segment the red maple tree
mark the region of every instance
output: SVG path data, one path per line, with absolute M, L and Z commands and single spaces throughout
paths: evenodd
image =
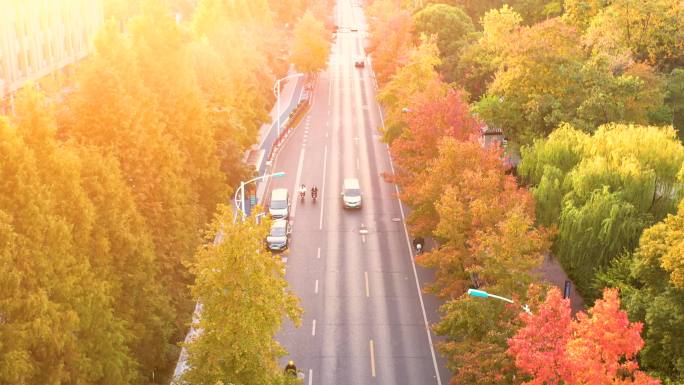
M 395 174 L 385 175 L 387 180 L 398 184 L 402 191 L 401 199 L 410 204 L 412 199 L 424 185 L 424 178 L 421 174 L 439 157 L 439 150 L 441 142 L 447 137 L 462 141 L 468 141 L 476 137 L 480 127 L 479 122 L 469 113 L 467 104 L 461 92 L 450 88 L 436 77 L 423 91 L 413 96 L 410 101 L 406 118 L 408 125 L 399 137 L 392 142 L 390 149 L 395 166 Z
M 533 314 L 520 314 L 525 324 L 508 342 L 510 355 L 514 357 L 517 368 L 531 378 L 525 385 L 624 385 L 629 384 L 656 385 L 661 383 L 638 369 L 635 356 L 644 345 L 641 337 L 642 323 L 630 323 L 625 312 L 621 310 L 617 289 L 605 289 L 602 299 L 597 300 L 593 308 L 586 314 L 582 312 L 578 314 L 576 320 L 571 319 L 569 300 L 562 298 L 558 289 L 552 288 L 546 299 Z

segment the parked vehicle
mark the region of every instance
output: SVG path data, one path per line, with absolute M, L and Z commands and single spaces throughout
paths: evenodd
M 288 190 L 285 188 L 276 188 L 271 193 L 271 197 L 269 207 L 269 212 L 272 218 L 277 219 L 285 219 L 289 218 L 290 199 Z
M 269 250 L 276 251 L 281 251 L 286 249 L 289 245 L 289 238 L 291 233 L 291 229 L 289 223 L 286 219 L 278 219 L 273 221 L 269 234 L 266 239 L 266 243 Z

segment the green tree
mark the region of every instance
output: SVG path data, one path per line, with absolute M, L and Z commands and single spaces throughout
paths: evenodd
M 607 6 L 598 10 L 592 19 L 585 35 L 585 40 L 592 49 L 616 52 L 625 52 L 638 61 L 644 61 L 662 70 L 668 71 L 684 65 L 684 19 L 681 15 L 681 3 L 675 0 L 656 0 L 648 1 L 626 0 L 611 1 Z
M 650 222 L 650 218 L 643 215 L 631 204 L 622 200 L 619 194 L 609 192 L 608 188 L 596 191 L 591 194 L 588 201 L 578 204 L 566 200 L 561 213 L 558 241 L 555 246 L 555 251 L 566 270 L 585 297 L 596 297 L 598 293 L 589 291 L 595 274 L 599 269 L 607 267 L 611 260 L 626 250 L 631 250 L 636 246 L 640 234 L 644 227 Z
M 307 73 L 315 73 L 325 68 L 330 52 L 329 32 L 321 21 L 317 20 L 311 11 L 307 11 L 299 20 L 294 28 L 291 59 L 298 70 Z
M 531 25 L 553 17 L 560 16 L 562 12 L 563 2 L 567 0 L 514 0 L 509 3 L 523 18 L 526 24 Z
M 537 140 L 533 146 L 523 150 L 523 158 L 519 169 L 521 177 L 533 186 L 532 191 L 536 201 L 538 221 L 548 226 L 558 225 L 559 232 L 554 249 L 582 292 L 590 297 L 599 294 L 591 289 L 591 283 L 597 271 L 606 268 L 612 259 L 624 252 L 633 250 L 643 229 L 674 211 L 682 193 L 679 175 L 684 157 L 684 149 L 672 128 L 661 127 L 611 124 L 600 127 L 592 137 L 566 126 L 551 134 L 547 140 Z
M 447 1 L 438 1 L 444 3 L 445 3 L 462 8 L 466 13 L 470 16 L 471 20 L 479 20 L 489 11 L 493 9 L 498 9 L 503 5 L 504 1 L 502 0 L 485 0 L 481 1 L 475 0 L 451 0 Z
M 470 34 L 475 30 L 472 21 L 469 16 L 458 7 L 452 6 L 445 4 L 429 4 L 414 15 L 415 30 L 414 32 L 418 38 L 421 34 L 438 36 L 436 42 L 442 62 L 440 68 L 440 72 L 444 74 L 445 80 L 449 82 L 458 80 L 455 76 L 455 70 L 458 65 L 461 51 L 467 42 Z
M 583 54 L 579 42 L 579 36 L 574 29 L 568 27 L 555 18 L 530 27 L 524 27 L 509 38 L 509 46 L 504 50 L 502 64 L 486 96 L 477 103 L 477 111 L 485 122 L 497 127 L 502 127 L 514 141 L 525 143 L 535 136 L 545 136 L 561 122 L 570 120 L 573 107 L 577 105 L 582 93 L 581 85 L 577 80 L 581 70 Z
M 590 56 L 580 47 L 581 36 L 576 29 L 556 18 L 532 26 L 519 29 L 510 40 L 508 47 L 504 49 L 501 63 L 487 94 L 476 105 L 476 109 L 484 121 L 494 126 L 502 127 L 513 141 L 519 143 L 530 143 L 536 137 L 545 137 L 562 122 L 571 122 L 576 127 L 590 132 L 602 124 L 613 122 L 628 122 L 642 124 L 663 123 L 663 83 L 650 67 L 637 63 L 618 70 L 609 56 L 601 55 Z
M 201 316 L 196 327 L 202 330 L 201 334 L 188 345 L 190 370 L 185 374 L 182 380 L 190 384 L 215 384 L 219 381 L 238 385 L 245 384 L 275 384 L 282 381 L 282 372 L 276 360 L 287 352 L 273 339 L 285 316 L 299 325 L 302 310 L 298 304 L 298 299 L 289 291 L 282 262 L 264 249 L 263 240 L 268 232 L 269 220 L 257 225 L 254 215 L 243 222 L 233 223 L 229 208 L 223 207 L 217 215 L 206 238 L 208 243 L 198 249 L 191 268 L 196 276 L 193 292 L 194 297 L 203 304 Z M 221 243 L 215 245 L 211 242 L 218 231 L 223 235 Z
M 523 18 L 509 6 L 505 4 L 499 9 L 490 9 L 480 20 L 483 30 L 478 37 L 473 33 L 473 41 L 463 49 L 456 71 L 459 82 L 471 95 L 472 99 L 477 100 L 485 93 L 487 88 L 494 78 L 495 73 L 501 63 L 503 53 L 512 35 L 519 27 Z
M 521 325 L 517 316 L 520 311 L 519 307 L 507 306 L 499 301 L 485 301 L 467 296 L 461 298 L 450 300 L 439 309 L 444 314 L 435 327 L 435 333 L 445 336 L 446 340 L 438 342 L 437 347 L 441 354 L 447 358 L 447 366 L 453 374 L 451 383 L 486 385 L 506 385 L 521 384 L 521 380 L 516 378 L 516 370 L 513 359 L 506 353 L 507 347 L 507 340 L 512 337 Z M 487 287 L 489 291 L 499 293 L 496 287 Z
M 589 26 L 593 18 L 604 8 L 608 5 L 608 2 L 601 0 L 564 0 L 563 5 L 564 9 L 563 20 L 583 31 L 585 31 Z
M 441 0 L 432 2 L 446 3 L 452 5 L 460 7 L 469 15 L 472 20 L 480 20 L 487 13 L 492 10 L 498 9 L 503 6 L 507 6 L 513 9 L 521 15 L 526 25 L 531 25 L 543 20 L 560 15 L 561 11 L 561 0 L 512 0 L 508 1 L 500 0 Z
M 550 134 L 548 140 L 537 139 L 532 146 L 526 146 L 521 149 L 522 159 L 517 169 L 520 175 L 526 183 L 533 186 L 531 190 L 535 199 L 537 222 L 544 226 L 550 226 L 558 223 L 562 207 L 562 199 L 568 191 L 565 181 L 566 175 L 577 166 L 584 156 L 584 145 L 589 139 L 588 135 L 573 128 L 566 124 L 561 126 Z
M 609 286 L 620 288 L 623 304 L 632 320 L 640 321 L 645 325 L 643 334 L 645 345 L 639 355 L 641 366 L 652 374 L 662 379 L 666 383 L 681 383 L 684 379 L 684 311 L 684 260 L 682 256 L 684 248 L 684 204 L 680 203 L 678 212 L 644 231 L 639 241 L 639 247 L 631 254 L 625 254 L 613 261 L 607 272 L 597 275 L 596 287 Z
M 676 68 L 668 75 L 666 88 L 667 92 L 666 97 L 666 103 L 671 109 L 673 113 L 672 122 L 673 126 L 678 132 L 680 140 L 684 139 L 684 69 L 680 68 Z

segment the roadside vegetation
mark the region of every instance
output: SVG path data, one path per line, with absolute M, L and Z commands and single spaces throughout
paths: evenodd
M 385 126 L 379 128 L 390 149 L 397 171 L 384 177 L 400 186 L 400 197 L 411 209 L 407 220 L 413 234 L 432 238 L 437 246 L 416 258 L 419 264 L 435 270 L 435 281 L 426 289 L 444 299 L 440 320 L 432 328 L 447 339 L 438 345 L 453 374 L 452 383 L 485 384 L 583 384 L 599 378 L 601 384 L 675 384 L 684 382 L 684 297 L 681 290 L 684 239 L 678 226 L 684 179 L 681 113 L 684 21 L 677 0 L 595 2 L 582 0 L 552 1 L 477 1 L 461 0 L 421 3 L 374 0 L 367 8 L 370 24 L 369 51 L 379 86 L 378 98 L 385 112 Z M 592 306 L 572 317 L 568 302 L 533 273 L 545 256 L 554 255 L 577 284 L 577 289 Z M 467 288 L 477 288 L 529 304 L 533 315 L 527 315 L 516 305 L 466 296 Z M 487 127 L 502 130 L 507 142 L 486 146 L 482 132 Z
M 330 38 L 331 32 L 326 27 L 323 22 L 318 20 L 312 11 L 307 11 L 299 20 L 295 26 L 293 32 L 293 36 L 292 51 L 290 60 L 298 71 L 311 74 L 320 71 L 326 67 L 330 53 L 331 45 Z
M 302 310 L 298 305 L 298 299 L 289 291 L 283 264 L 280 259 L 265 248 L 263 242 L 270 228 L 270 219 L 257 223 L 254 214 L 245 221 L 234 222 L 231 207 L 221 206 L 205 238 L 205 242 L 196 252 L 190 268 L 196 279 L 192 287 L 193 297 L 202 304 L 201 319 L 193 326 L 202 332 L 188 345 L 188 359 L 189 369 L 180 380 L 178 384 L 203 384 L 212 385 L 221 383 L 239 385 L 264 384 L 283 385 L 297 382 L 285 376 L 277 360 L 287 353 L 274 338 L 286 316 L 299 327 Z M 213 241 L 219 232 L 221 236 L 221 242 L 215 245 Z
M 35 85 L 28 85 L 17 95 L 15 115 L 0 119 L 0 278 L 0 384 L 168 384 L 190 322 L 195 299 L 206 294 L 203 281 L 189 287 L 200 272 L 192 255 L 204 241 L 202 234 L 219 204 L 226 201 L 239 181 L 251 173 L 242 163 L 243 151 L 253 143 L 273 101 L 272 81 L 287 72 L 287 62 L 279 58 L 286 52 L 292 25 L 309 5 L 306 1 L 236 2 L 205 0 L 197 2 L 150 0 L 105 0 L 105 11 L 110 19 L 94 40 L 94 51 L 74 69 L 75 78 L 64 98 L 45 97 Z M 249 369 L 267 377 L 273 376 L 278 347 L 270 347 L 257 367 Z M 192 374 L 192 383 L 206 383 L 198 373 L 215 374 L 215 368 L 198 367 Z M 270 327 L 257 331 L 270 341 L 277 315 Z M 239 230 L 258 237 L 262 228 Z M 288 296 L 287 314 L 296 314 Z M 263 266 L 263 271 L 278 271 L 275 266 Z M 191 354 L 205 354 L 199 346 Z

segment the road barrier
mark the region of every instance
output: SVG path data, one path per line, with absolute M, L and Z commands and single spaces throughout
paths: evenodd
M 316 78 L 316 75 L 307 75 L 305 79 L 305 84 L 302 96 L 294 110 L 290 114 L 283 124 L 281 132 L 272 145 L 267 158 L 267 162 L 272 162 L 283 144 L 297 126 L 308 111 L 311 104 L 311 99 Z

